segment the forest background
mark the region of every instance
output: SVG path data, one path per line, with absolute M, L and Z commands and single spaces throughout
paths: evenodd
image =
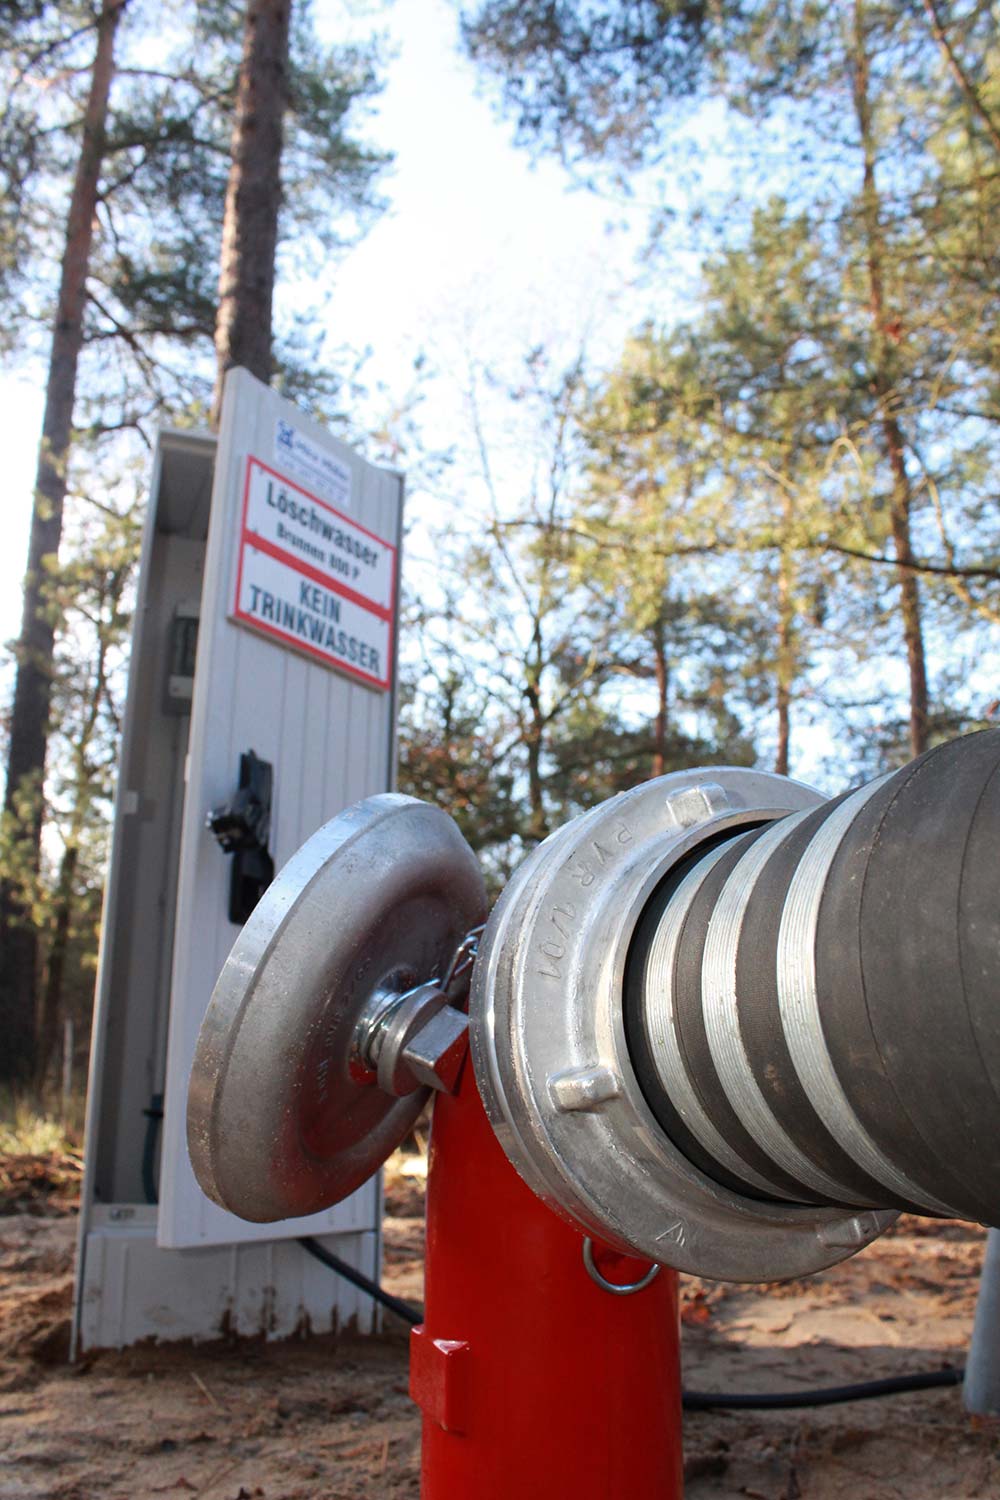
M 332 301 L 392 197 L 391 150 L 376 122 L 393 13 L 373 4 L 363 13 L 295 0 L 281 158 L 271 180 L 277 223 L 274 347 L 264 357 L 275 384 L 372 456 L 407 471 L 409 522 L 399 785 L 456 815 L 498 889 L 528 848 L 576 811 L 648 776 L 699 763 L 755 764 L 811 778 L 831 792 L 996 717 L 1000 695 L 1000 523 L 995 462 L 1000 426 L 1000 59 L 995 6 L 942 0 L 716 3 L 490 0 L 447 19 L 489 101 L 537 171 L 525 208 L 540 262 L 556 217 L 540 203 L 563 180 L 577 189 L 555 212 L 587 226 L 615 296 L 596 297 L 579 274 L 559 297 L 523 262 L 524 303 L 494 262 L 430 328 L 393 291 L 435 274 L 415 244 L 381 269 L 370 302 L 387 301 L 413 356 L 395 371 L 345 340 Z M 34 505 L 50 533 L 32 568 L 44 649 L 23 635 L 8 648 L 12 664 L 41 663 L 47 732 L 9 783 L 0 843 L 8 926 L 30 945 L 31 1068 L 7 1076 L 41 1086 L 55 1064 L 62 1018 L 87 1035 L 149 446 L 157 424 L 208 425 L 221 361 L 219 268 L 247 8 L 221 0 L 12 2 L 2 8 L 0 271 L 6 307 L 0 339 L 7 368 L 44 383 L 66 252 L 102 33 L 113 37 L 81 288 L 80 341 L 64 451 L 45 480 L 63 491 L 54 545 L 44 482 Z M 452 221 L 440 227 L 463 248 L 478 196 L 499 193 L 484 160 L 475 189 L 453 184 Z M 436 109 L 426 85 L 411 100 L 421 115 Z

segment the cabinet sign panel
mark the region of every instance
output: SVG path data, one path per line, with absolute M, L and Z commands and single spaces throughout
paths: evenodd
M 238 620 L 380 689 L 390 687 L 396 559 L 396 548 L 258 459 L 250 456 L 247 461 L 234 615 Z

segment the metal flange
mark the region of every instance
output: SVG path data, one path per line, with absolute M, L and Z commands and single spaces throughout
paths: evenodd
M 378 1087 L 378 1072 L 362 1046 L 374 1016 L 417 987 L 446 980 L 455 954 L 468 933 L 485 919 L 486 893 L 478 862 L 451 819 L 441 809 L 405 796 L 385 793 L 357 804 L 320 829 L 283 868 L 246 923 L 217 982 L 198 1041 L 188 1098 L 188 1147 L 197 1178 L 208 1197 L 245 1219 L 262 1222 L 311 1214 L 338 1202 L 360 1186 L 406 1136 L 430 1093 L 423 1085 L 397 1096 Z M 434 1072 L 417 1048 L 415 1063 L 429 1079 Z
M 821 804 L 819 793 L 784 778 L 734 767 L 660 777 L 595 808 L 539 845 L 511 882 L 487 925 L 473 977 L 470 1019 L 473 1061 L 487 1113 L 512 1163 L 539 1196 L 589 1235 L 686 1272 L 734 1281 L 772 1280 L 808 1274 L 841 1260 L 881 1233 L 896 1214 L 757 1199 L 727 1188 L 698 1169 L 670 1140 L 648 1106 L 629 1049 L 624 1012 L 625 968 L 638 920 L 660 883 L 698 848 Z

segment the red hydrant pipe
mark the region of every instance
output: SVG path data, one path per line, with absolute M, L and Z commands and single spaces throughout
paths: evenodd
M 537 1199 L 509 1164 L 487 1120 L 468 1061 L 457 1096 L 439 1095 L 435 1102 L 428 1175 L 425 1322 L 411 1333 L 411 1393 L 423 1412 L 421 1500 L 681 1500 L 682 1462 L 677 1275 L 663 1268 L 642 1290 L 619 1296 L 601 1288 L 584 1267 L 584 1238 Z M 596 1269 L 615 1283 L 642 1281 L 650 1265 L 595 1246 Z

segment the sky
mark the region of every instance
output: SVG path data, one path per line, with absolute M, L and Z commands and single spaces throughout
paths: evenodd
M 533 166 L 483 93 L 475 71 L 458 50 L 457 7 L 448 0 L 397 0 L 368 12 L 386 32 L 394 55 L 365 133 L 378 145 L 394 153 L 395 161 L 382 186 L 391 208 L 336 270 L 329 315 L 334 342 L 372 351 L 364 376 L 400 394 L 410 387 L 414 359 L 425 351 L 446 362 L 464 338 L 502 354 L 557 335 L 570 340 L 585 331 L 610 351 L 627 331 L 635 255 L 643 241 L 647 215 L 639 203 L 615 203 L 574 187 L 560 166 L 548 160 Z M 32 486 L 42 412 L 41 373 L 0 376 L 0 447 L 5 459 L 5 516 L 0 561 L 0 642 L 18 634 Z M 445 379 L 426 414 L 431 428 L 447 433 L 452 399 Z M 332 39 L 343 23 L 343 10 L 332 0 L 317 0 L 317 25 Z
M 479 91 L 476 71 L 457 51 L 456 8 L 447 0 L 399 0 L 388 12 L 392 39 L 399 49 L 370 134 L 397 159 L 386 183 L 393 207 L 339 270 L 332 313 L 335 329 L 353 344 L 371 343 L 384 370 L 414 340 L 421 342 L 472 304 L 494 306 L 505 323 L 526 326 L 543 314 L 556 321 L 586 323 L 605 310 L 619 288 L 630 281 L 632 256 L 640 243 L 646 216 L 634 205 L 626 228 L 608 229 L 609 221 L 621 218 L 621 206 L 572 187 L 562 167 L 548 159 L 533 167 L 526 152 L 513 148 L 511 124 L 499 121 L 490 101 Z
M 424 354 L 439 373 L 421 407 L 421 424 L 429 447 L 445 447 L 461 425 L 462 358 L 469 350 L 509 364 L 535 345 L 548 344 L 572 358 L 584 342 L 592 359 L 611 361 L 628 333 L 650 310 L 649 292 L 637 270 L 649 230 L 653 193 L 641 178 L 632 179 L 632 198 L 604 196 L 575 185 L 562 167 L 549 157 L 535 162 L 513 143 L 513 124 L 499 116 L 490 86 L 460 51 L 455 0 L 374 0 L 353 22 L 364 36 L 375 24 L 386 33 L 390 59 L 363 135 L 395 157 L 381 185 L 390 207 L 345 259 L 329 270 L 328 330 L 333 344 L 371 352 L 362 376 L 369 387 L 381 386 L 383 403 L 412 389 L 414 361 Z M 0 443 L 5 465 L 5 519 L 0 550 L 0 643 L 18 634 L 32 485 L 41 419 L 40 373 L 0 376 Z M 688 267 L 678 262 L 657 279 L 656 314 L 662 320 L 680 309 Z M 314 0 L 317 26 L 325 40 L 344 39 L 344 0 Z M 711 120 L 698 118 L 702 159 L 710 154 Z M 411 575 L 422 567 L 420 536 L 411 536 Z M 0 671 L 0 693 L 10 691 L 10 660 Z M 806 760 L 821 759 L 828 747 L 825 733 Z M 721 158 L 708 169 L 720 186 L 725 178 Z M 366 413 L 352 414 L 363 427 Z

